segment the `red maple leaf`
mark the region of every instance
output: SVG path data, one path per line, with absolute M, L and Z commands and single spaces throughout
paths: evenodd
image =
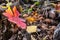
M 10 7 L 5 11 L 6 12 L 2 14 L 7 17 L 9 21 L 14 23 L 19 27 L 23 29 L 26 29 L 26 24 L 25 24 L 23 19 L 18 17 L 20 16 L 20 15 L 16 8 L 16 6 L 13 7 L 13 13 Z

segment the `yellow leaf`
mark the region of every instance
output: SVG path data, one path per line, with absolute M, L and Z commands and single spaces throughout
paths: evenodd
M 23 10 L 22 6 L 20 6 L 20 12 L 24 11 Z
M 33 25 L 31 26 L 27 26 L 27 29 L 26 29 L 28 33 L 31 33 L 36 32 L 37 28 L 38 27 Z
M 2 8 L 8 8 L 6 6 L 2 6 Z
M 32 17 L 27 17 L 27 21 L 30 22 L 34 22 L 36 20 Z

